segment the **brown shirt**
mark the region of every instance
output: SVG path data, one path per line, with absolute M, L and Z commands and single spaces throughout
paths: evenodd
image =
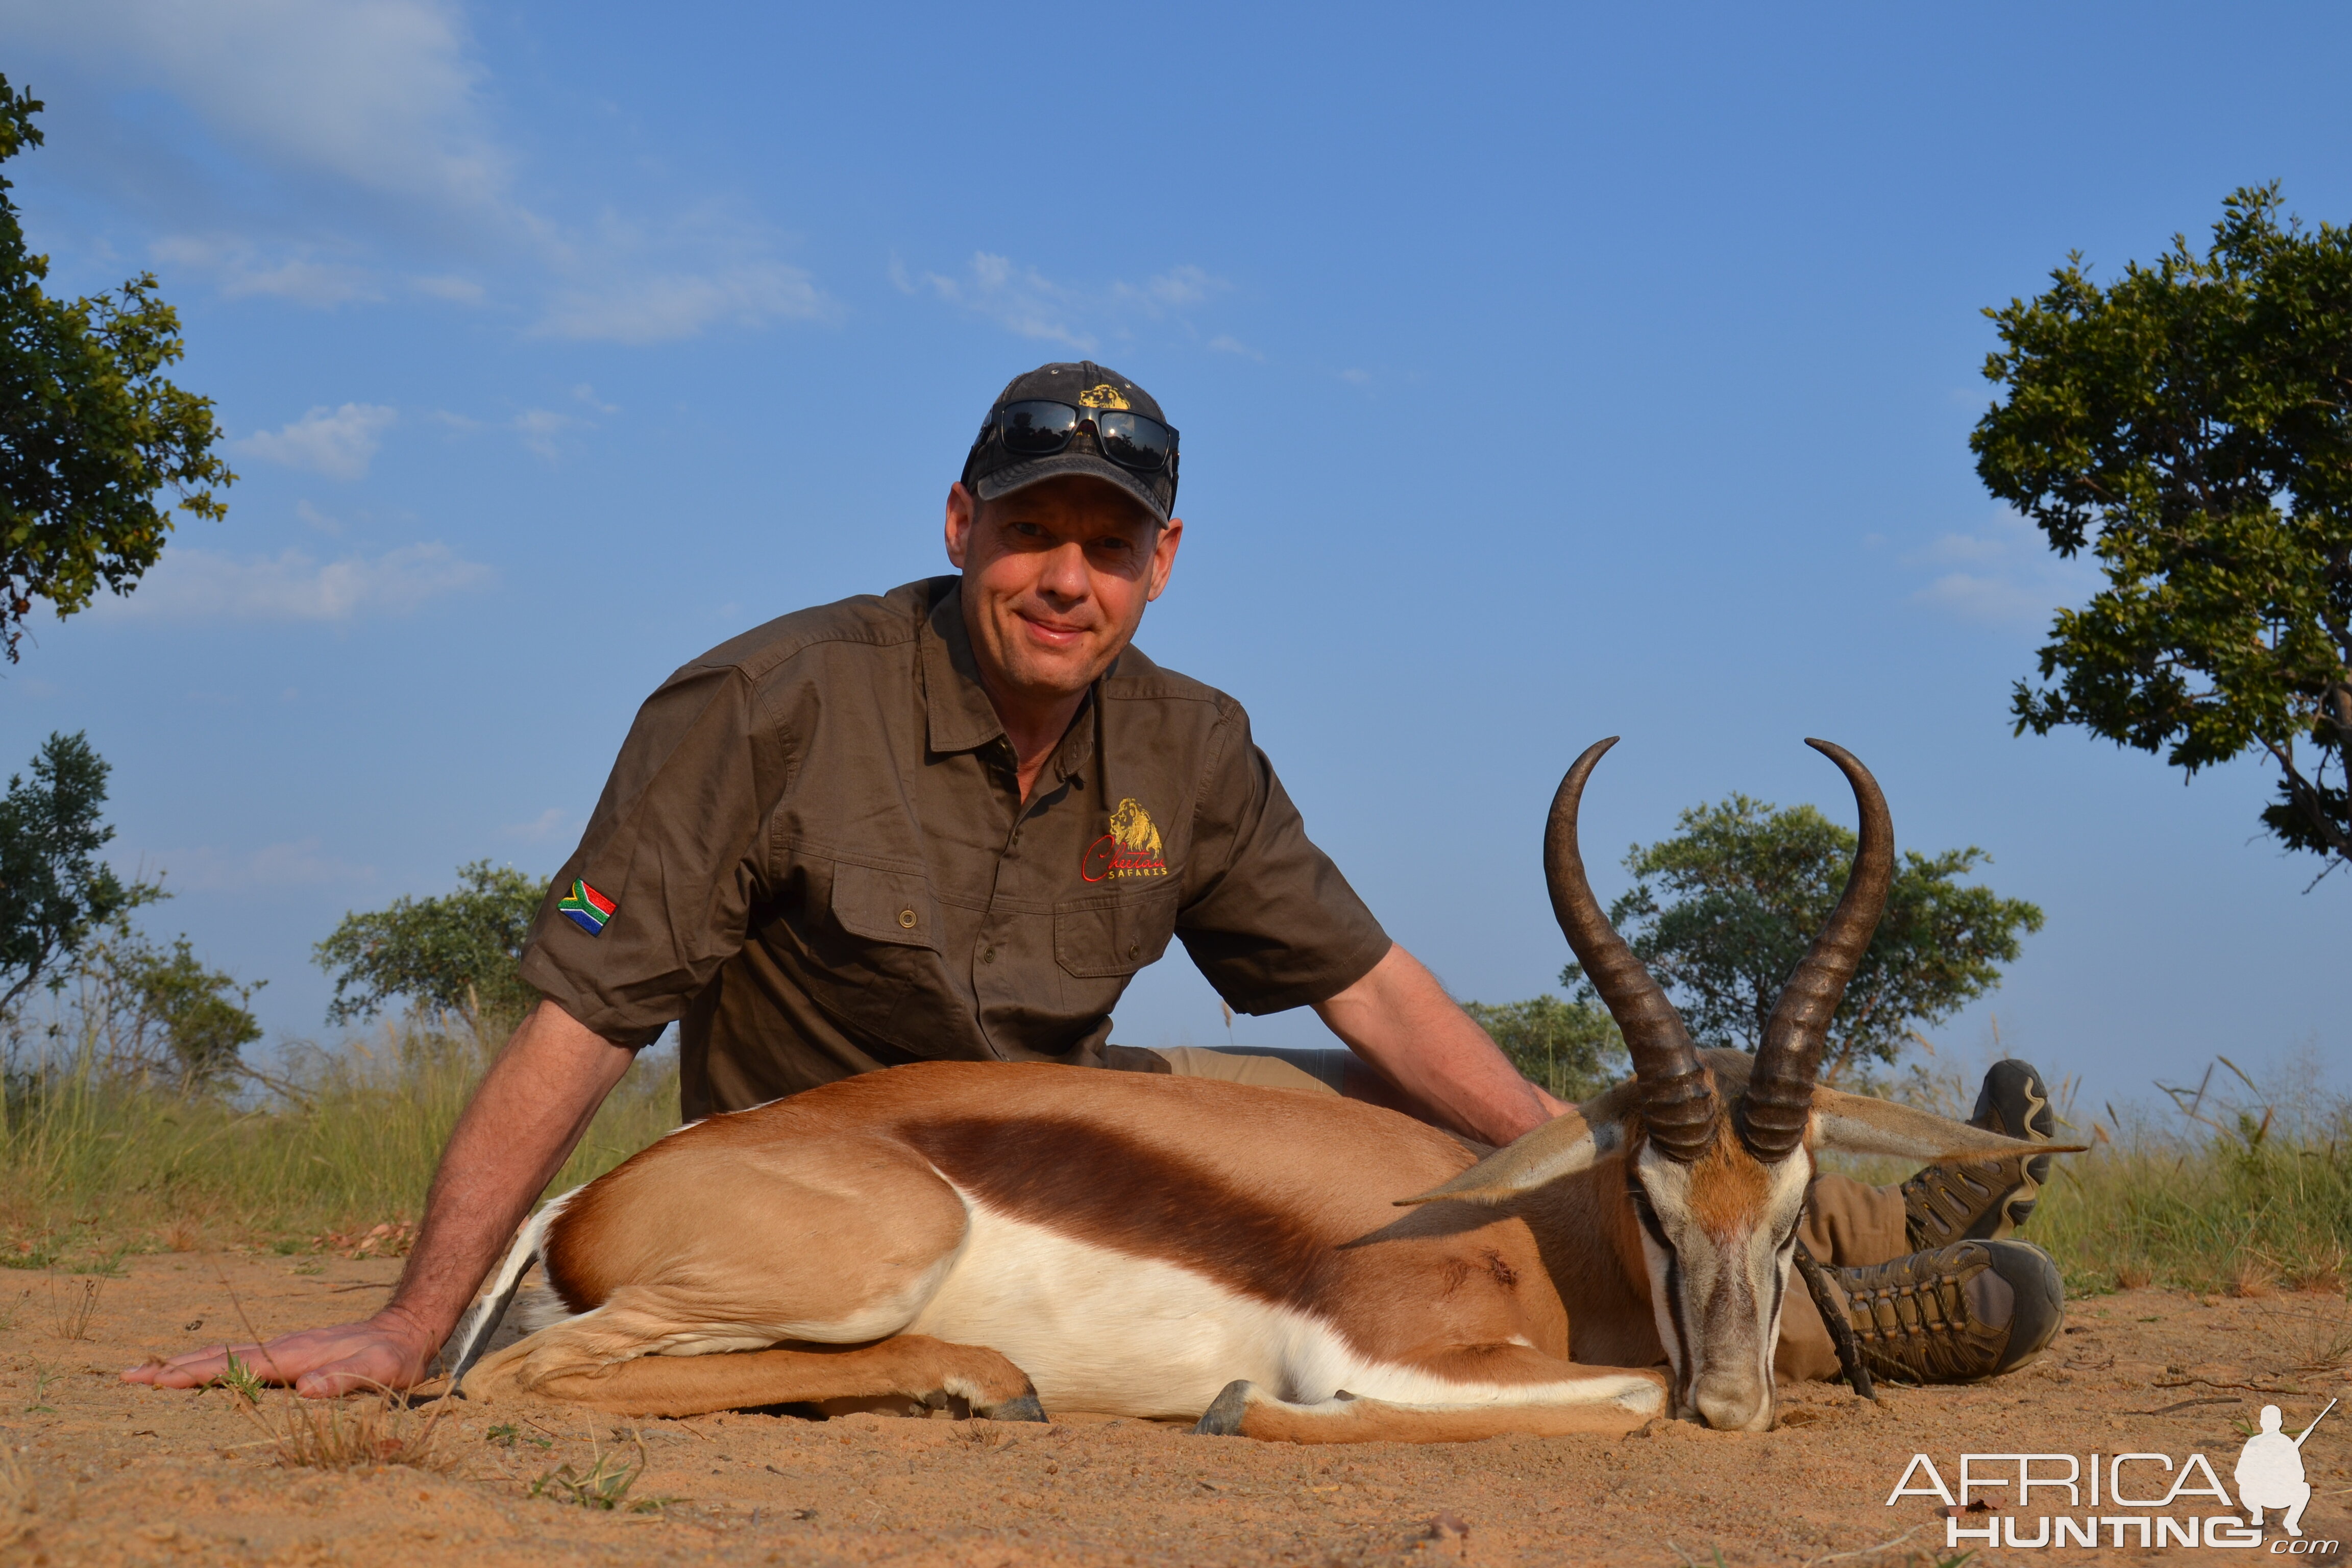
M 523 960 L 523 977 L 593 1032 L 640 1046 L 681 1018 L 684 1114 L 739 1109 L 866 1070 L 919 1059 L 1011 1059 L 1102 1065 L 1112 1008 L 1132 976 L 1178 935 L 1214 988 L 1240 1011 L 1262 1014 L 1327 1000 L 1370 971 L 1390 940 L 1331 862 L 1313 845 L 1234 700 L 1128 649 L 1100 679 L 1023 805 L 1011 745 L 977 678 L 954 576 L 782 616 L 717 648 L 675 673 L 641 708 L 583 839 L 542 907 Z

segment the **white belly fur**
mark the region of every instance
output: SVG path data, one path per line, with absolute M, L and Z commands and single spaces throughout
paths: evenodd
M 1649 1394 L 1653 1385 L 1638 1378 L 1599 1372 L 1543 1384 L 1498 1385 L 1440 1380 L 1412 1367 L 1370 1362 L 1355 1351 L 1331 1324 L 1298 1310 L 1257 1300 L 1187 1268 L 1113 1251 L 992 1210 L 967 1198 L 971 1228 L 935 1292 L 900 1331 L 997 1350 L 1029 1374 L 1045 1407 L 1166 1418 L 1197 1417 L 1228 1383 L 1244 1378 L 1294 1404 L 1318 1404 L 1343 1390 L 1360 1396 L 1422 1405 L 1591 1403 Z

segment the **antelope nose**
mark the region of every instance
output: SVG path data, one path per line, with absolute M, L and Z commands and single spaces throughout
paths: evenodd
M 1715 1379 L 1702 1377 L 1695 1390 L 1693 1402 L 1707 1426 L 1717 1430 L 1759 1430 L 1769 1424 L 1771 1405 L 1766 1391 L 1742 1380 L 1729 1378 Z

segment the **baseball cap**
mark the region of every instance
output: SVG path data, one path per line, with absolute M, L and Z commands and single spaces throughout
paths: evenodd
M 992 405 L 964 466 L 961 481 L 983 500 L 994 500 L 1046 479 L 1068 474 L 1082 474 L 1104 479 L 1131 495 L 1164 523 L 1171 514 L 1178 480 L 1174 430 L 1151 395 L 1124 376 L 1091 361 L 1049 363 L 1013 379 Z M 998 415 L 1009 405 L 1033 401 L 1057 403 L 1076 408 L 1085 418 L 1117 410 L 1142 416 L 1168 429 L 1170 447 L 1164 466 L 1150 472 L 1129 468 L 1103 456 L 1099 429 L 1084 423 L 1059 451 L 1031 457 L 1009 450 L 999 435 Z

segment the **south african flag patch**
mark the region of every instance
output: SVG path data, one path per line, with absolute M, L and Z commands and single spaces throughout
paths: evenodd
M 600 933 L 616 909 L 615 902 L 599 893 L 582 879 L 574 879 L 569 894 L 559 901 L 558 910 L 592 935 Z

